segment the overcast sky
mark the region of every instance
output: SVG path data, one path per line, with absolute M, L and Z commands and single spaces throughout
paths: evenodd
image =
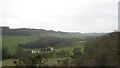
M 51 30 L 59 31 L 72 32 L 106 32 L 113 31 L 118 29 L 118 1 L 120 0 L 0 0 L 0 26 L 8 26 L 11 28 L 35 28 Z

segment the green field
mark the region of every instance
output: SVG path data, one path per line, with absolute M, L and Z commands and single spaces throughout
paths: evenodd
M 17 59 L 6 59 L 8 60 L 3 60 L 2 62 L 2 66 L 14 66 L 16 65 L 12 62 Z M 1 62 L 1 61 L 0 60 L 0 62 Z
M 37 40 L 38 38 L 39 37 L 31 36 L 2 36 L 2 46 L 8 47 L 8 51 L 12 54 L 14 54 L 16 52 L 16 48 L 19 43 L 25 43 L 30 42 L 34 40 Z
M 43 35 L 38 36 L 40 35 L 33 35 L 31 36 L 2 36 L 2 46 L 8 47 L 9 52 L 12 54 L 14 54 L 16 50 L 17 45 L 20 43 L 26 43 L 36 40 L 41 37 L 44 37 L 48 35 L 41 36 Z M 61 35 L 58 34 L 54 35 L 56 34 L 51 35 L 53 34 L 49 35 L 48 36 L 58 37 L 71 38 L 75 36 L 78 37 L 78 36 L 73 34 L 72 36 L 72 34 L 65 36 L 63 35 L 65 34 Z
M 65 60 L 67 58 L 49 58 L 46 64 L 43 64 L 43 66 L 47 66 L 45 65 L 49 66 L 47 65 L 52 66 L 59 60 Z M 17 65 L 12 62 L 16 60 L 17 59 L 8 59 L 6 60 L 0 61 L 1 63 L 2 61 L 2 66 L 15 66 Z
M 84 53 L 84 43 L 86 42 L 77 41 L 79 42 L 75 42 L 74 41 L 73 46 L 69 46 L 62 48 L 55 49 L 56 52 L 63 51 L 61 50 L 66 50 L 70 51 L 71 54 L 73 50 L 75 47 L 80 47 L 81 49 L 81 53 Z
M 62 49 L 69 50 L 72 54 L 73 48 L 77 47 L 81 47 L 82 51 L 81 49 L 82 54 L 84 50 L 84 44 L 85 42 L 78 41 L 80 42 L 76 42 L 72 43 L 75 45 L 73 46 L 67 47 L 55 49 L 55 51 L 60 52 L 58 51 L 64 50 Z M 43 66 L 47 66 L 45 65 L 49 66 L 47 65 L 51 66 L 55 66 L 53 65 L 59 66 L 62 64 L 60 63 L 55 63 L 59 60 L 61 60 L 61 61 L 66 59 L 71 57 L 65 57 L 61 58 L 57 57 L 55 58 L 48 58 L 48 60 L 46 64 L 43 64 Z M 15 64 L 13 64 L 13 61 L 17 59 L 6 59 L 8 60 L 3 60 L 2 63 L 3 66 L 15 66 Z M 29 37 L 24 40 L 27 40 L 28 38 L 32 39 L 30 38 L 34 38 L 34 40 L 38 38 L 30 37 Z M 20 38 L 24 39 L 23 36 Z M 33 40 L 28 40 L 30 41 L 25 41 L 28 42 Z M 17 47 L 15 46 L 15 44 L 13 48 Z M 7 47 L 10 48 L 12 47 Z M 17 36 L 16 38 L 18 38 Z M 23 42 L 22 40 L 21 42 Z M 5 37 L 5 36 L 4 35 L 4 37 Z M 8 37 L 7 36 L 7 38 L 8 38 Z M 9 36 L 9 38 L 10 38 L 10 37 Z M 15 40 L 14 41 L 15 43 Z M 24 41 L 24 43 L 25 43 L 25 42 Z M 1 62 L 1 61 L 0 60 L 0 62 Z
M 36 34 L 32 36 L 44 37 L 48 36 L 53 37 L 66 38 L 79 38 L 83 39 L 87 37 L 87 35 L 76 33 L 63 34 L 57 33 L 47 33 L 43 34 Z

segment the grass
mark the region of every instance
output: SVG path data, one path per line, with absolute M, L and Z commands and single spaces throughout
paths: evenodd
M 53 37 L 66 38 L 81 38 L 82 39 L 86 38 L 86 35 L 77 33 L 72 33 L 66 34 L 54 33 L 48 33 L 50 34 L 46 33 L 44 34 L 37 34 L 32 36 L 44 37 L 49 36 Z
M 84 48 L 85 42 L 83 41 L 79 41 L 77 42 L 73 42 L 73 46 L 68 46 L 63 48 L 59 48 L 55 50 L 57 51 L 61 51 L 62 49 L 69 50 L 71 53 L 73 49 L 73 48 L 78 47 L 82 48 L 81 49 L 82 54 L 84 52 Z
M 58 60 L 65 60 L 67 58 L 48 58 L 48 60 L 46 64 L 43 64 L 43 66 L 46 66 L 47 63 L 47 67 L 49 64 L 49 66 L 53 66 Z M 15 66 L 17 65 L 12 62 L 16 60 L 17 59 L 5 59 L 7 60 L 0 61 L 1 64 L 2 62 L 2 66 Z
M 48 60 L 46 64 L 42 66 L 47 66 L 45 65 L 50 66 L 54 66 L 54 64 L 60 66 L 61 63 L 55 63 L 59 60 L 61 60 L 62 61 L 68 58 L 71 58 L 69 57 L 65 57 L 61 58 L 55 57 L 57 58 L 48 58 Z M 84 49 L 84 42 L 78 41 L 80 42 L 74 42 L 74 46 L 68 47 L 63 48 L 55 49 L 55 51 L 61 51 L 62 49 L 69 50 L 72 52 L 73 48 L 76 47 L 81 47 L 82 49 L 82 53 Z M 13 64 L 13 61 L 17 59 L 6 59 L 8 60 L 3 60 L 2 65 L 5 66 L 15 66 L 15 64 Z M 0 60 L 0 62 L 1 62 L 1 61 Z
M 83 35 L 79 34 L 66 34 L 68 35 L 64 34 L 59 34 L 55 33 L 57 34 L 48 34 L 40 35 L 26 36 L 0 36 L 1 39 L 2 37 L 2 44 L 0 43 L 1 44 L 0 47 L 1 45 L 7 47 L 8 47 L 8 51 L 12 54 L 14 54 L 16 50 L 17 45 L 20 43 L 25 43 L 30 42 L 34 40 L 36 40 L 41 37 L 50 36 L 56 37 L 69 38 L 80 38 L 85 37 Z M 1 40 L 0 39 L 0 41 L 1 41 Z
M 59 60 L 63 60 L 67 58 L 49 58 L 48 61 L 48 63 L 55 63 Z
M 0 61 L 1 63 L 2 61 L 2 66 L 14 66 L 16 65 L 12 62 L 16 59 L 8 59 L 6 60 Z
M 2 36 L 2 46 L 3 46 L 7 47 L 9 52 L 12 54 L 14 54 L 16 52 L 16 48 L 19 43 L 26 43 L 30 42 L 34 40 L 37 40 L 38 38 L 34 36 Z
M 68 58 L 66 57 L 64 58 L 49 58 L 46 64 L 43 64 L 43 66 L 61 66 L 61 62 L 57 62 L 60 61 L 62 61 Z
M 81 53 L 84 53 L 84 49 L 85 41 L 79 41 L 74 43 L 75 46 L 73 47 L 80 47 L 81 49 Z

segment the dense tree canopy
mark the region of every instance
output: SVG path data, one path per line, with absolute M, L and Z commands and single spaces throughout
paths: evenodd
M 100 65 L 105 66 L 112 66 L 117 65 L 118 61 L 118 52 L 117 54 L 118 50 L 118 41 L 119 43 L 118 37 L 120 34 L 120 33 L 116 32 L 112 33 L 99 37 L 94 38 L 86 42 L 85 49 L 85 57 L 86 63 L 87 65 L 102 66 Z
M 58 44 L 62 44 L 63 42 L 64 46 L 67 46 L 71 43 L 76 41 L 80 41 L 81 39 L 72 38 L 70 39 L 63 38 L 51 37 L 45 37 L 43 38 L 39 38 L 38 40 L 30 42 L 31 43 L 29 43 L 18 45 L 24 48 L 42 48 L 49 47 L 53 47 L 62 46 L 60 45 Z

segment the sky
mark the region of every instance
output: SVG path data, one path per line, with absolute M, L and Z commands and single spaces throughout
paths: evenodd
M 8 26 L 11 28 L 31 28 L 42 29 L 59 31 L 70 32 L 110 32 L 118 29 L 118 1 L 120 0 L 0 0 L 0 26 Z

